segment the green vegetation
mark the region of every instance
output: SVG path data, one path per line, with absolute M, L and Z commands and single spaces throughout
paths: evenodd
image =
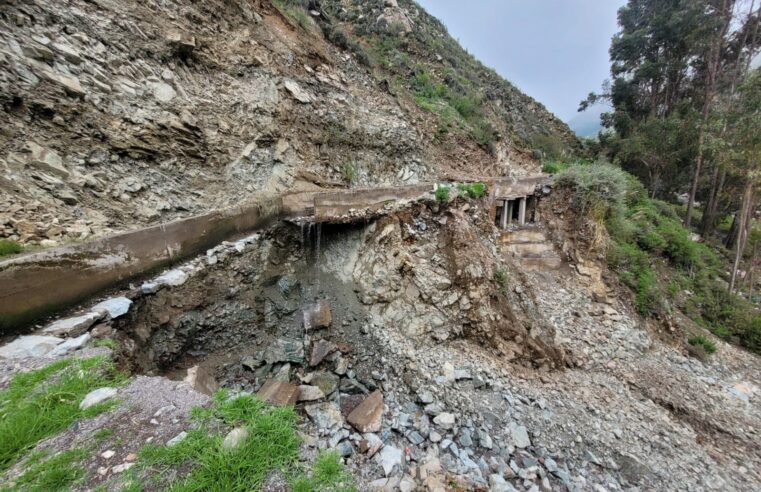
M 85 477 L 86 472 L 81 463 L 88 458 L 90 451 L 86 449 L 75 449 L 61 452 L 51 456 L 43 452 L 32 453 L 24 463 L 25 472 L 14 481 L 14 490 L 22 490 L 28 492 L 44 492 L 62 490 L 67 490 Z
M 321 453 L 317 458 L 313 466 L 311 477 L 300 477 L 293 482 L 292 487 L 293 492 L 332 491 L 342 491 L 347 492 L 356 491 L 351 475 L 346 472 L 341 462 L 340 456 L 335 451 L 327 451 Z
M 23 248 L 20 244 L 15 241 L 7 239 L 0 239 L 0 257 L 10 255 L 17 254 L 21 252 Z
M 8 388 L 0 393 L 0 468 L 0 472 L 4 472 L 10 467 L 40 440 L 62 431 L 78 419 L 92 417 L 112 407 L 116 402 L 108 401 L 85 410 L 80 410 L 79 405 L 84 396 L 91 391 L 100 387 L 120 385 L 124 380 L 124 376 L 117 371 L 111 361 L 103 357 L 79 360 L 62 360 L 40 369 L 16 375 Z
M 300 440 L 295 431 L 296 413 L 292 407 L 282 408 L 272 407 L 250 395 L 231 398 L 225 390 L 215 394 L 213 407 L 194 409 L 193 415 L 199 427 L 189 430 L 186 438 L 174 446 L 148 445 L 139 453 L 140 463 L 144 468 L 157 474 L 156 479 L 173 491 L 243 491 L 258 490 L 267 476 L 272 472 L 278 470 L 300 487 L 314 486 L 295 490 L 338 490 L 339 484 L 346 484 L 340 490 L 349 489 L 351 481 L 335 455 L 326 455 L 317 460 L 311 478 L 307 478 L 299 471 L 298 452 Z M 223 450 L 221 446 L 226 430 L 235 427 L 245 427 L 250 435 L 236 450 Z M 168 479 L 169 471 L 179 467 L 190 470 L 187 475 L 175 480 Z
M 711 354 L 716 351 L 716 347 L 714 343 L 710 339 L 703 335 L 696 335 L 688 339 L 688 344 L 695 346 L 699 346 L 703 348 L 707 354 Z
M 543 163 L 542 170 L 543 173 L 556 174 L 561 171 L 566 169 L 568 166 L 565 162 L 552 160 L 551 161 L 547 161 Z
M 308 31 L 314 26 L 305 8 L 306 7 L 305 3 L 299 0 L 274 0 L 274 3 L 281 12 L 296 23 L 302 28 Z
M 450 188 L 447 186 L 438 186 L 435 192 L 435 197 L 437 201 L 444 203 L 448 202 L 450 198 Z
M 476 199 L 480 198 L 485 195 L 486 191 L 486 185 L 480 182 L 473 183 L 462 183 L 458 184 L 459 195 L 468 197 L 472 199 Z
M 112 350 L 112 351 L 116 351 L 119 347 L 118 342 L 111 338 L 101 338 L 103 339 L 98 339 L 92 342 L 91 341 L 91 346 L 96 347 L 106 347 Z
M 347 184 L 351 184 L 355 182 L 357 178 L 358 171 L 356 165 L 352 162 L 346 162 L 341 167 L 341 174 L 343 179 Z
M 607 164 L 587 165 L 571 165 L 557 174 L 554 180 L 558 186 L 573 190 L 575 205 L 579 212 L 588 216 L 607 233 L 609 243 L 598 242 L 597 246 L 606 247 L 609 266 L 617 272 L 621 281 L 633 291 L 635 305 L 641 314 L 658 318 L 665 316 L 674 308 L 678 308 L 689 317 L 718 336 L 735 342 L 757 353 L 761 353 L 761 316 L 755 306 L 739 296 L 729 293 L 722 278 L 726 269 L 726 252 L 714 249 L 706 243 L 693 241 L 688 230 L 683 226 L 676 206 L 649 198 L 640 182 L 617 167 Z

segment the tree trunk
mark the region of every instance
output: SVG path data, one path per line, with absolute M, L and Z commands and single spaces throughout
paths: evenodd
M 713 171 L 709 193 L 709 197 L 706 205 L 704 208 L 700 231 L 701 236 L 706 237 L 712 232 L 714 221 L 715 223 L 715 217 L 711 215 L 715 205 L 715 203 L 718 199 L 718 194 L 717 192 L 719 176 L 719 165 L 715 164 Z
M 747 239 L 747 225 L 749 222 L 749 218 L 752 199 L 753 179 L 748 179 L 744 190 L 739 220 L 737 220 L 738 224 L 738 235 L 735 247 L 735 257 L 730 280 L 729 289 L 730 293 L 734 292 L 735 285 L 740 262 Z

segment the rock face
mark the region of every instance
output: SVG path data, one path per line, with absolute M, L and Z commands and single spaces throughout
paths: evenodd
M 286 406 L 293 405 L 298 401 L 300 393 L 300 387 L 287 382 L 270 379 L 268 379 L 256 394 L 265 401 L 273 405 L 280 406 Z
M 383 394 L 379 391 L 375 391 L 366 397 L 347 417 L 347 421 L 359 431 L 363 433 L 372 432 L 379 432 L 381 429 L 383 409 Z

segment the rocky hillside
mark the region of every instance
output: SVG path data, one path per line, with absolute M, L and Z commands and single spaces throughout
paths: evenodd
M 548 139 L 571 147 L 577 143 L 567 127 L 538 104 L 471 57 L 448 36 L 443 26 L 411 1 L 309 2 L 250 0 L 171 1 L 99 0 L 4 0 L 0 20 L 0 236 L 26 244 L 50 246 L 171 219 L 232 204 L 258 193 L 363 185 L 412 183 L 456 176 L 523 174 L 537 169 L 532 152 Z

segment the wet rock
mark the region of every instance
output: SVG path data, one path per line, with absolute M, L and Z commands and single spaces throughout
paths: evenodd
M 453 414 L 446 412 L 442 412 L 436 416 L 433 420 L 435 424 L 442 428 L 446 430 L 453 429 L 455 422 L 455 417 Z
M 125 297 L 115 297 L 103 301 L 92 307 L 93 311 L 97 312 L 101 312 L 108 315 L 111 319 L 115 319 L 127 313 L 132 303 L 132 301 Z
M 268 379 L 257 393 L 258 396 L 272 405 L 283 406 L 294 405 L 298 400 L 300 392 L 299 386 L 285 382 L 272 379 Z
M 20 359 L 30 357 L 37 357 L 45 355 L 58 345 L 65 341 L 61 338 L 51 336 L 29 335 L 19 337 L 10 343 L 0 347 L 0 357 L 11 359 Z
M 85 396 L 79 406 L 80 410 L 85 410 L 93 406 L 106 401 L 116 396 L 117 393 L 117 389 L 109 387 L 104 387 L 92 391 Z
M 383 407 L 383 394 L 379 391 L 375 391 L 368 396 L 351 412 L 347 418 L 348 422 L 360 432 L 377 432 L 381 430 Z
M 61 356 L 65 355 L 82 347 L 91 339 L 91 335 L 89 333 L 85 333 L 77 337 L 68 339 L 62 343 L 58 345 L 46 355 L 51 356 L 49 357 Z
M 403 457 L 402 450 L 393 446 L 387 445 L 380 451 L 378 461 L 387 477 L 391 474 L 395 467 L 401 468 Z
M 244 427 L 240 427 L 232 430 L 226 435 L 221 445 L 221 449 L 225 451 L 230 451 L 238 449 L 244 445 L 250 434 L 249 430 Z
M 336 345 L 332 342 L 321 339 L 313 344 L 312 350 L 309 363 L 312 367 L 319 365 L 328 355 L 336 350 Z
M 313 330 L 319 328 L 327 328 L 332 322 L 332 315 L 330 305 L 325 301 L 320 301 L 316 303 L 308 306 L 303 309 L 303 325 L 306 331 Z
M 304 410 L 319 430 L 327 430 L 341 427 L 343 424 L 343 419 L 337 406 L 333 403 L 329 402 L 316 404 L 305 406 Z
M 268 363 L 272 364 L 280 362 L 292 362 L 301 364 L 304 360 L 304 346 L 301 340 L 282 338 L 273 342 L 266 350 L 264 354 L 264 360 Z
M 212 395 L 219 389 L 219 385 L 212 374 L 207 370 L 197 365 L 187 369 L 187 373 L 183 380 L 188 383 L 198 392 L 208 395 Z
M 319 400 L 325 397 L 325 395 L 320 388 L 316 386 L 306 385 L 300 385 L 299 388 L 299 396 L 298 401 L 314 401 Z
M 338 376 L 328 372 L 317 372 L 312 375 L 310 382 L 313 385 L 317 386 L 325 395 L 329 395 L 333 393 L 338 387 L 339 380 Z

